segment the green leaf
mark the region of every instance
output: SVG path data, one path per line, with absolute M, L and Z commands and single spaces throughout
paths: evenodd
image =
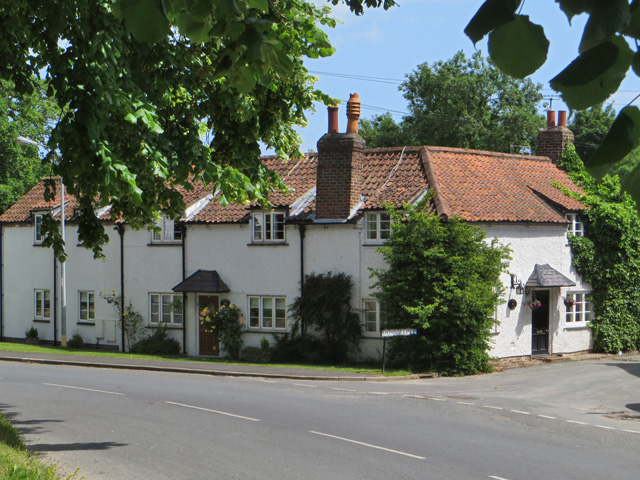
M 567 16 L 570 22 L 573 16 L 583 13 L 587 13 L 590 12 L 596 0 L 556 0 L 557 3 L 559 3 L 562 10 Z
M 133 124 L 136 124 L 137 122 L 137 118 L 134 114 L 130 113 L 129 113 L 125 116 L 125 120 Z
M 211 28 L 211 24 L 210 17 L 206 16 L 201 16 L 188 13 L 187 14 L 179 15 L 176 20 L 179 28 L 182 34 L 189 38 L 192 43 L 201 43 L 206 41 L 210 38 L 208 34 Z
M 159 42 L 165 38 L 170 32 L 170 25 L 166 14 L 156 0 L 117 0 L 118 6 L 125 20 L 126 26 L 130 31 L 138 40 L 153 43 Z
M 623 186 L 625 191 L 630 194 L 636 203 L 636 205 L 640 205 L 640 164 L 638 164 L 626 178 Z
M 268 12 L 269 8 L 268 0 L 245 0 L 247 5 L 248 6 L 259 10 L 263 12 Z
M 636 52 L 633 57 L 632 66 L 634 73 L 638 76 L 640 76 L 640 52 Z
M 567 67 L 563 71 L 550 81 L 551 87 L 562 94 L 563 99 L 571 109 L 584 109 L 604 101 L 617 90 L 631 64 L 633 57 L 633 53 L 624 39 L 616 36 L 612 41 L 605 42 L 581 54 Z
M 624 34 L 632 37 L 638 39 L 640 38 L 640 1 L 636 0 L 633 0 L 630 6 L 630 10 L 631 16 L 629 24 L 622 32 Z
M 587 169 L 594 177 L 601 178 L 605 175 L 612 164 L 622 159 L 638 145 L 640 138 L 640 108 L 633 106 L 628 106 L 621 110 L 599 148 L 596 151 L 588 162 Z
M 517 15 L 516 19 L 499 27 L 491 32 L 489 36 L 488 47 L 491 58 L 499 69 L 517 78 L 523 78 L 535 72 L 546 62 L 549 44 L 542 27 L 531 22 L 528 16 Z
M 628 0 L 607 0 L 596 2 L 593 6 L 587 23 L 585 27 L 579 50 L 580 52 L 584 52 L 611 38 L 613 35 L 622 30 L 630 23 L 631 17 Z
M 515 12 L 522 0 L 486 0 L 476 13 L 464 30 L 465 33 L 475 44 L 491 31 L 515 19 Z

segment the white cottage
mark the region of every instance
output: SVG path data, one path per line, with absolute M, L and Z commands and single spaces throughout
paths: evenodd
M 67 244 L 65 325 L 62 321 L 60 266 L 50 249 L 41 248 L 40 221 L 46 211 L 60 219 L 60 198 L 45 203 L 42 182 L 0 217 L 1 276 L 0 340 L 20 340 L 31 326 L 38 328 L 42 340 L 56 344 L 78 331 L 86 343 L 123 349 L 124 333 L 116 326 L 117 314 L 100 294 L 114 292 L 144 317 L 149 328 L 163 321 L 188 355 L 215 356 L 222 354 L 216 335 L 200 330 L 199 311 L 206 306 L 216 308 L 225 300 L 239 306 L 244 315 L 244 345 L 258 346 L 263 337 L 273 343 L 273 336 L 289 331 L 288 307 L 299 294 L 301 279 L 308 273 L 344 272 L 354 279 L 353 308 L 361 312 L 363 331 L 361 358 L 381 357 L 380 310 L 373 294 L 370 269 L 385 266 L 378 248 L 388 237 L 391 225 L 382 205 L 387 201 L 397 206 L 422 200 L 430 189 L 436 192 L 433 209 L 444 218 L 459 215 L 511 247 L 513 260 L 504 279 L 506 302 L 497 309 L 491 355 L 502 357 L 573 352 L 591 349 L 589 288 L 573 270 L 567 234 L 581 235 L 578 213 L 585 207 L 560 192 L 552 183 L 577 189 L 553 162 L 571 136 L 561 115 L 559 127 L 550 114 L 547 128 L 540 132 L 539 149 L 549 156 L 524 156 L 441 147 L 401 147 L 367 150 L 357 131 L 359 103 L 355 97 L 348 106 L 348 133 L 338 133 L 336 109 L 330 109 L 329 132 L 318 143 L 318 152 L 287 163 L 265 156 L 264 163 L 279 174 L 292 193 L 272 195 L 273 210 L 266 211 L 257 206 L 223 206 L 201 185 L 184 194 L 187 208 L 179 222 L 162 217 L 159 234 L 110 221 L 108 209 L 99 213 L 109 236 L 105 260 L 93 260 L 90 252 L 75 244 L 74 198 L 66 199 Z M 565 298 L 572 298 L 576 305 L 564 306 Z

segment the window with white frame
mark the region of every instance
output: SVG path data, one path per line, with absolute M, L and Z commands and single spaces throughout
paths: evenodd
M 159 227 L 160 231 L 152 230 L 152 243 L 178 243 L 182 241 L 182 234 L 181 225 L 168 216 L 163 214 L 155 223 L 155 227 Z
M 566 322 L 569 323 L 577 324 L 589 322 L 592 318 L 593 312 L 591 300 L 588 300 L 588 293 L 569 293 L 566 298 L 573 300 L 573 305 L 570 304 L 566 305 Z
M 38 245 L 42 244 L 43 240 L 42 226 L 43 214 L 37 214 L 33 216 L 34 220 L 34 244 Z
M 567 231 L 567 236 L 573 236 L 582 237 L 584 234 L 584 228 L 583 224 L 580 220 L 578 214 L 575 213 L 565 214 L 565 218 L 570 221 Z
M 252 221 L 253 225 L 252 230 L 252 243 L 285 243 L 285 214 L 282 212 L 255 212 L 252 216 Z
M 49 320 L 51 317 L 51 294 L 50 290 L 46 289 L 35 289 L 35 320 Z
M 379 301 L 370 299 L 365 299 L 363 302 L 363 329 L 365 334 L 375 334 L 380 332 L 381 319 L 380 306 Z
M 80 311 L 79 320 L 82 322 L 95 322 L 95 291 L 79 291 L 79 313 Z
M 286 302 L 285 297 L 257 296 L 251 296 L 248 298 L 249 304 L 249 329 L 265 329 L 269 330 L 274 329 L 282 330 L 286 329 Z
M 151 293 L 149 296 L 149 320 L 150 324 L 157 324 L 162 323 L 170 325 L 183 325 L 182 295 L 170 293 Z
M 367 212 L 364 217 L 365 235 L 365 243 L 380 243 L 390 238 L 391 228 L 391 220 L 389 212 Z

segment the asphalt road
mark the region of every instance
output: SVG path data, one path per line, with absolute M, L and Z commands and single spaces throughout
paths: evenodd
M 640 419 L 640 363 L 635 362 L 589 362 L 558 364 L 466 378 L 445 378 L 381 383 L 315 382 L 217 377 L 23 364 L 0 362 L 0 409 L 25 435 L 32 448 L 60 464 L 61 470 L 70 474 L 77 466 L 87 479 L 411 479 L 484 479 L 505 480 L 640 478 Z

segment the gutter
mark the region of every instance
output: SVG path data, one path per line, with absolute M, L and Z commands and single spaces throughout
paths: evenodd
M 57 305 L 57 260 L 54 252 L 53 257 L 53 317 L 54 339 L 54 346 L 58 346 L 57 333 L 58 322 L 57 321 L 58 312 Z

